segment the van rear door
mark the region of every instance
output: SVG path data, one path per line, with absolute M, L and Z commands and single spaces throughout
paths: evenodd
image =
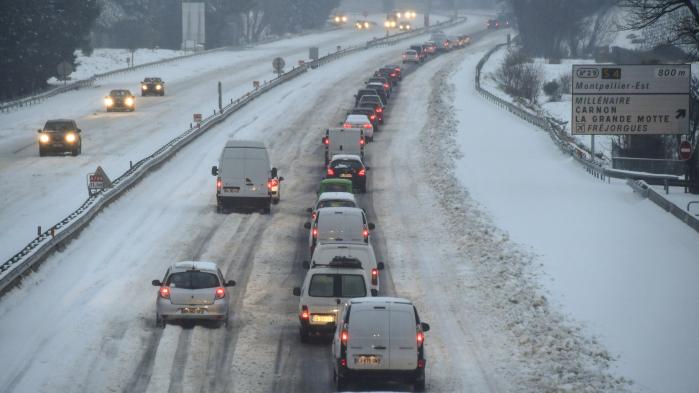
M 347 350 L 347 361 L 349 369 L 362 370 L 377 370 L 388 369 L 389 365 L 389 313 L 385 306 L 374 306 L 370 308 L 363 308 L 352 312 L 348 330 L 349 338 Z
M 394 304 L 390 311 L 390 340 L 389 365 L 391 370 L 413 370 L 417 368 L 417 326 L 415 317 L 412 311 L 412 305 Z
M 268 194 L 267 183 L 269 176 L 269 160 L 265 149 L 241 147 L 237 148 L 225 148 L 221 160 L 221 176 L 223 183 L 223 193 L 232 192 L 241 197 L 264 196 Z

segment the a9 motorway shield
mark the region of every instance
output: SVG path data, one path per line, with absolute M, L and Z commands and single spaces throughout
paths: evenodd
M 572 107 L 571 132 L 576 135 L 638 135 L 661 134 L 687 134 L 689 129 L 689 90 L 691 74 L 690 66 L 686 64 L 672 65 L 615 65 L 586 64 L 573 66 Z

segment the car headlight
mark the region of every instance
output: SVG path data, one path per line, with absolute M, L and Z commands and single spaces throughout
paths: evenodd
M 340 22 L 341 20 L 342 19 L 338 16 L 337 15 L 334 19 L 336 23 Z
M 112 106 L 114 102 L 112 98 L 110 97 L 108 97 L 104 99 L 104 104 L 108 107 Z
M 157 85 L 156 86 L 156 90 L 161 90 L 162 88 L 163 87 L 159 84 Z
M 345 16 L 342 17 L 342 22 L 347 22 L 348 18 Z
M 145 85 L 140 86 L 142 87 L 142 90 L 147 90 L 148 88 L 148 86 L 144 84 Z
M 134 102 L 133 98 L 129 97 L 127 97 L 124 102 L 127 106 L 131 106 L 135 103 Z
M 369 23 L 367 22 L 365 22 L 364 25 L 365 28 L 369 28 Z
M 40 143 L 46 143 L 50 142 L 50 136 L 46 133 L 42 133 L 39 135 L 39 139 Z
M 70 143 L 74 143 L 76 140 L 77 139 L 75 134 L 71 132 L 66 134 L 65 137 L 66 142 Z

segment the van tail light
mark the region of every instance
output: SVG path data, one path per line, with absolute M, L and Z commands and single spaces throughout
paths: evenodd
M 388 89 L 390 87 L 389 84 L 385 83 L 383 84 L 384 88 Z
M 368 241 L 369 234 L 369 230 L 365 228 L 363 231 L 363 236 L 366 242 L 367 239 Z
M 349 123 L 344 123 L 343 126 L 343 128 L 352 128 L 352 125 Z
M 217 190 L 221 190 L 222 188 L 222 181 L 220 177 L 218 177 L 216 182 L 216 186 Z
M 366 174 L 366 172 L 364 168 L 360 169 L 358 172 L 358 176 L 365 176 Z
M 300 314 L 300 319 L 306 321 L 308 321 L 310 316 L 310 314 L 307 306 L 306 305 L 302 305 L 302 310 Z
M 379 273 L 377 268 L 373 268 L 371 271 L 371 281 L 372 285 L 378 285 L 378 275 Z
M 166 286 L 161 286 L 159 292 L 159 296 L 164 299 L 169 299 L 170 297 L 170 288 Z
M 267 185 L 268 185 L 268 189 L 270 189 L 270 190 L 279 185 L 279 183 L 278 179 L 274 178 L 270 178 L 272 179 L 269 179 Z
M 361 146 L 365 145 L 366 141 L 365 143 L 365 138 L 362 136 L 359 141 L 360 146 Z
M 225 289 L 222 287 L 217 287 L 215 293 L 215 298 L 218 299 L 223 299 L 225 296 Z
M 314 211 L 311 215 L 311 219 L 314 220 L 315 220 L 316 216 L 317 218 L 317 213 Z
M 342 358 L 340 361 L 340 365 L 343 367 L 347 367 L 347 360 L 346 358 Z
M 348 342 L 349 338 L 349 334 L 347 329 L 345 328 L 343 328 L 340 333 L 340 340 L 342 344 L 346 346 Z
M 418 331 L 416 334 L 416 339 L 418 347 L 423 345 L 422 344 L 424 343 L 424 334 L 422 331 Z
M 329 167 L 327 169 L 327 175 L 329 176 L 333 176 L 335 175 L 334 170 L 333 168 Z
M 318 232 L 317 228 L 313 228 L 312 231 L 312 236 L 313 238 L 317 238 L 318 234 Z
M 325 145 L 329 145 L 330 143 L 329 138 L 326 136 L 327 137 L 323 137 L 323 144 Z
M 368 123 L 366 124 L 365 125 L 364 123 L 363 128 L 372 128 L 372 125 Z

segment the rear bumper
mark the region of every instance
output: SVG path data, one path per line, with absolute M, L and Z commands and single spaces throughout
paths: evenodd
M 418 368 L 410 370 L 356 370 L 344 367 L 338 365 L 338 373 L 341 377 L 356 380 L 385 380 L 398 381 L 415 382 L 424 381 L 425 377 L 425 368 Z
M 323 334 L 334 334 L 336 327 L 336 323 L 330 323 L 322 325 L 318 324 L 312 324 L 308 321 L 300 320 L 301 325 L 306 331 L 310 333 Z
M 217 197 L 217 204 L 221 206 L 234 207 L 266 207 L 271 203 L 272 197 L 268 195 L 264 197 L 241 197 L 221 195 L 219 194 Z
M 206 305 L 172 305 L 169 301 L 162 299 L 158 299 L 157 310 L 157 315 L 166 320 L 178 320 L 182 319 L 187 320 L 220 320 L 225 319 L 228 314 L 228 303 L 224 301 L 220 300 L 215 301 L 214 304 Z M 204 313 L 188 313 L 183 309 L 192 308 L 204 309 Z

